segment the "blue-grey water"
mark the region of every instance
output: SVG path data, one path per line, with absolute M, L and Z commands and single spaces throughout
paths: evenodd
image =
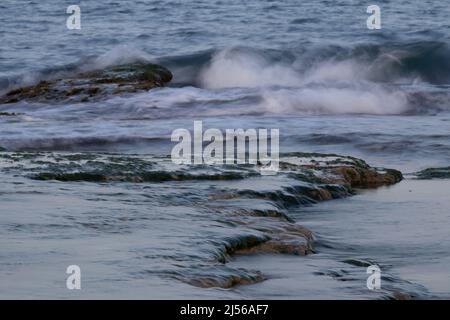
M 163 1 L 23 1 L 3 0 L 0 4 L 0 93 L 81 70 L 91 70 L 138 61 L 158 62 L 173 71 L 173 81 L 165 87 L 123 96 L 112 96 L 101 102 L 69 103 L 20 102 L 0 105 L 0 112 L 18 113 L 14 116 L 0 116 L 0 147 L 6 150 L 0 156 L 0 298 L 349 298 L 386 298 L 397 291 L 415 298 L 446 298 L 450 297 L 449 179 L 417 180 L 413 174 L 426 168 L 450 166 L 450 7 L 448 1 L 299 1 L 295 0 Z M 334 153 L 359 157 L 371 165 L 401 170 L 407 179 L 394 187 L 362 191 L 353 197 L 316 204 L 283 207 L 283 214 L 315 233 L 314 254 L 305 257 L 275 254 L 223 257 L 223 248 L 246 236 L 259 237 L 272 230 L 286 231 L 284 223 L 267 217 L 242 215 L 243 211 L 267 212 L 280 209 L 279 202 L 262 199 L 221 199 L 217 194 L 242 191 L 279 192 L 297 183 L 283 174 L 275 177 L 247 177 L 243 180 L 129 181 L 63 181 L 30 179 L 33 174 L 90 168 L 112 172 L 126 170 L 134 173 L 157 168 L 171 150 L 170 135 L 175 128 L 192 129 L 194 120 L 202 120 L 208 128 L 280 128 L 281 152 L 309 152 Z M 382 291 L 369 291 L 366 286 L 366 266 L 377 263 L 383 271 Z M 82 268 L 82 291 L 66 290 L 66 269 L 71 264 Z M 81 9 L 81 30 L 66 29 L 66 7 L 78 3 Z M 382 30 L 368 30 L 366 8 L 373 3 L 381 7 Z M 230 279 L 239 279 L 246 284 L 226 286 Z M 198 169 L 180 168 L 185 174 Z M 242 168 L 236 174 L 247 174 Z

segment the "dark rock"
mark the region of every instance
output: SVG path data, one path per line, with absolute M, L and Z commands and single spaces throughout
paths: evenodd
M 423 170 L 417 173 L 416 174 L 419 180 L 420 179 L 424 180 L 439 179 L 449 179 L 450 177 L 450 167 L 445 167 L 447 168 L 431 168 Z
M 219 270 L 207 270 L 205 271 L 199 270 L 194 271 L 198 273 L 191 276 L 184 277 L 177 277 L 182 281 L 194 286 L 202 288 L 221 288 L 228 289 L 232 288 L 236 286 L 249 285 L 261 282 L 267 279 L 260 271 L 246 270 L 241 268 L 237 269 L 228 269 L 223 270 L 223 268 Z M 208 271 L 211 273 L 205 273 Z
M 403 176 L 401 172 L 393 169 L 375 168 L 371 167 L 364 161 L 357 158 L 332 154 L 302 153 L 290 153 L 285 155 L 289 158 L 281 158 L 280 167 L 285 170 L 296 171 L 301 173 L 300 179 L 308 182 L 341 185 L 351 188 L 375 188 L 383 186 L 387 186 L 395 184 L 403 180 Z M 334 197 L 328 197 L 325 189 L 319 197 L 326 201 Z M 325 173 L 320 176 L 308 174 L 308 170 Z M 303 162 L 295 161 L 295 159 L 303 159 Z
M 23 115 L 22 113 L 8 112 L 0 112 L 0 116 L 9 117 L 17 116 L 22 115 Z
M 97 70 L 79 73 L 75 75 L 63 79 L 49 80 L 43 80 L 35 85 L 12 90 L 0 98 L 0 103 L 14 103 L 23 100 L 41 102 L 59 102 L 63 101 L 74 102 L 84 102 L 100 100 L 112 95 L 148 90 L 156 87 L 160 87 L 171 81 L 172 75 L 170 71 L 163 67 L 155 64 L 150 64 L 136 63 L 107 68 L 103 70 Z
M 391 185 L 395 184 L 399 182 L 403 179 L 401 172 L 392 169 L 381 171 L 375 169 L 369 168 L 363 168 L 355 166 L 338 166 L 330 170 L 334 173 L 340 176 L 343 180 L 344 184 L 348 184 L 353 188 L 374 188 Z
M 395 300 L 412 300 L 412 298 L 409 294 L 405 292 L 396 291 L 392 293 L 392 299 Z

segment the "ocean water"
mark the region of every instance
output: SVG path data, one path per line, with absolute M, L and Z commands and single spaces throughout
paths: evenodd
M 449 298 L 450 280 L 448 231 L 450 202 L 448 174 L 432 179 L 418 179 L 415 173 L 428 168 L 448 168 L 450 159 L 450 6 L 444 1 L 266 1 L 111 1 L 2 1 L 0 5 L 0 94 L 46 79 L 58 78 L 82 70 L 94 70 L 137 61 L 159 63 L 173 72 L 173 81 L 165 87 L 123 96 L 113 95 L 99 102 L 69 103 L 20 102 L 0 105 L 0 112 L 18 113 L 14 116 L 0 116 L 0 168 L 0 298 L 312 298 L 379 299 L 391 297 L 393 292 L 402 292 L 414 298 Z M 169 170 L 162 159 L 171 152 L 170 134 L 177 128 L 193 129 L 194 120 L 202 120 L 205 128 L 279 128 L 281 152 L 315 152 L 348 155 L 364 159 L 372 166 L 399 169 L 406 179 L 394 187 L 360 191 L 352 197 L 320 203 L 286 203 L 286 189 L 305 185 L 286 176 L 255 177 L 245 168 L 182 168 L 175 169 L 185 175 L 198 172 L 204 179 L 175 181 L 161 177 Z M 273 253 L 227 257 L 223 248 L 266 236 L 267 232 L 287 233 L 288 222 L 311 229 L 314 234 L 314 254 L 303 257 Z M 124 172 L 142 178 L 142 173 L 157 169 L 158 176 L 139 181 L 102 181 L 93 177 L 76 180 L 35 179 L 39 175 L 89 169 L 94 172 Z M 374 292 L 366 288 L 366 267 L 377 263 L 383 271 L 382 290 Z M 68 291 L 65 285 L 67 265 L 80 265 L 83 278 L 81 291 Z M 66 6 L 79 3 L 81 10 L 81 30 L 66 29 Z M 368 30 L 366 7 L 374 3 L 381 7 L 382 30 Z M 231 201 L 216 195 L 231 192 L 248 195 Z M 279 196 L 274 198 L 248 196 L 250 191 Z M 281 215 L 284 219 L 273 219 L 270 214 Z

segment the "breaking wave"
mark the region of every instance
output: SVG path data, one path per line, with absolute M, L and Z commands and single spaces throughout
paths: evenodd
M 304 47 L 286 50 L 264 49 L 257 49 L 239 46 L 215 50 L 204 51 L 188 55 L 161 58 L 160 62 L 166 65 L 174 71 L 177 79 L 210 88 L 237 87 L 250 87 L 272 85 L 296 86 L 318 81 L 363 80 L 377 82 L 407 84 L 419 83 L 442 84 L 449 84 L 450 78 L 450 48 L 447 43 L 435 41 L 423 41 L 408 43 L 389 43 L 381 45 L 369 44 L 360 44 L 352 47 L 328 45 Z
M 85 58 L 77 63 L 44 71 L 38 74 L 30 74 L 14 79 L 0 79 L 1 90 L 35 82 L 39 79 L 61 77 L 68 73 L 104 68 L 114 65 L 136 62 L 158 62 L 173 71 L 174 77 L 170 87 L 162 91 L 154 90 L 119 102 L 120 106 L 112 109 L 127 113 L 122 106 L 129 105 L 130 116 L 146 117 L 149 111 L 152 118 L 170 118 L 180 116 L 201 114 L 207 116 L 251 114 L 369 114 L 382 115 L 434 113 L 448 110 L 450 99 L 450 48 L 447 43 L 435 41 L 423 41 L 409 43 L 393 43 L 381 45 L 361 44 L 349 47 L 333 45 L 312 46 L 286 50 L 262 49 L 235 47 L 209 50 L 186 55 L 157 58 L 139 49 L 126 46 L 120 46 L 100 56 Z M 137 109 L 130 104 L 150 106 L 138 114 L 133 114 Z M 113 102 L 118 100 L 111 96 Z

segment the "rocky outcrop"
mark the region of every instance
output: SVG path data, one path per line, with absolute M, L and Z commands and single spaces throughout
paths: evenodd
M 282 159 L 280 166 L 285 170 L 301 172 L 301 179 L 307 181 L 318 184 L 332 184 L 345 186 L 350 189 L 355 188 L 374 188 L 396 184 L 404 179 L 401 172 L 393 169 L 377 168 L 371 167 L 364 161 L 360 159 L 348 156 L 343 156 L 332 154 L 298 153 L 291 153 L 285 155 Z M 333 198 L 328 196 L 328 192 L 325 188 L 320 195 L 325 201 Z
M 278 232 L 267 234 L 268 238 L 264 241 L 253 243 L 244 247 L 238 248 L 232 251 L 227 252 L 228 254 L 235 255 L 262 254 L 284 254 L 304 256 L 313 252 L 312 245 L 314 238 L 313 233 L 307 228 L 291 222 L 292 223 L 283 223 L 276 231 Z
M 172 75 L 169 70 L 159 65 L 151 64 L 136 63 L 107 68 L 102 70 L 97 70 L 79 73 L 62 79 L 50 80 L 43 80 L 35 85 L 26 87 L 18 88 L 10 91 L 0 98 L 0 104 L 5 103 L 13 103 L 25 100 L 30 101 L 50 103 L 53 102 L 84 102 L 100 100 L 109 96 L 148 90 L 156 87 L 160 87 L 171 81 Z
M 366 168 L 346 166 L 340 166 L 330 170 L 341 177 L 342 181 L 336 181 L 349 185 L 353 188 L 375 188 L 383 186 L 392 185 L 401 181 L 403 178 L 402 174 L 399 171 L 391 169 L 378 171 L 378 170 L 371 168 Z

